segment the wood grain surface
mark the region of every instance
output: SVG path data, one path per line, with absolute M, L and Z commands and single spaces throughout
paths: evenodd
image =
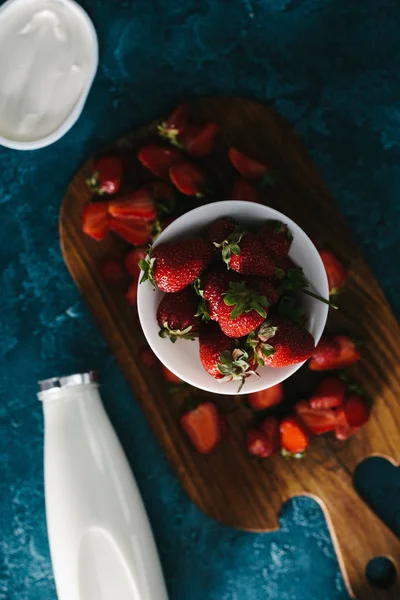
M 218 199 L 227 198 L 223 183 L 234 175 L 226 157 L 226 145 L 233 145 L 252 156 L 270 161 L 280 172 L 279 183 L 267 193 L 266 204 L 283 212 L 296 221 L 312 238 L 334 248 L 337 254 L 350 268 L 351 278 L 346 290 L 339 299 L 340 310 L 329 316 L 327 330 L 352 334 L 364 340 L 363 359 L 352 372 L 362 383 L 375 403 L 369 424 L 346 442 L 339 442 L 329 437 L 315 438 L 306 458 L 301 461 L 286 461 L 280 455 L 261 463 L 248 457 L 243 446 L 244 430 L 255 418 L 240 398 L 212 397 L 226 414 L 231 434 L 214 454 L 205 457 L 196 453 L 180 429 L 178 420 L 182 410 L 181 394 L 169 394 L 159 368 L 147 369 L 137 361 L 137 354 L 144 341 L 135 311 L 127 306 L 122 289 L 108 287 L 99 276 L 98 263 L 103 257 L 120 256 L 128 249 L 123 242 L 111 236 L 100 244 L 82 234 L 81 209 L 91 197 L 84 180 L 90 172 L 91 159 L 81 168 L 69 186 L 61 208 L 60 231 L 62 249 L 67 266 L 84 296 L 157 436 L 191 499 L 207 514 L 229 526 L 254 531 L 269 531 L 279 527 L 278 515 L 283 503 L 293 496 L 305 494 L 314 497 L 321 505 L 326 515 L 350 595 L 361 600 L 400 599 L 399 581 L 388 591 L 380 591 L 370 586 L 365 576 L 366 563 L 376 555 L 387 555 L 400 566 L 400 541 L 376 516 L 355 492 L 352 481 L 356 466 L 367 456 L 384 455 L 397 465 L 400 458 L 400 365 L 399 326 L 380 288 L 347 230 L 315 167 L 297 136 L 285 121 L 269 108 L 250 100 L 217 98 L 197 100 L 190 105 L 194 119 L 217 121 L 221 127 L 219 145 L 213 158 L 206 165 L 211 171 Z M 152 124 L 122 138 L 112 145 L 112 149 L 133 156 L 142 143 L 155 135 L 156 125 Z M 299 399 L 316 383 L 306 366 L 287 382 L 288 397 Z M 134 180 L 137 167 L 132 159 L 130 171 Z M 192 208 L 191 200 L 187 198 L 184 210 Z

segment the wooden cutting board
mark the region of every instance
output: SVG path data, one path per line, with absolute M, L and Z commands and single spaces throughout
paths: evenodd
M 350 269 L 351 279 L 339 301 L 340 310 L 330 315 L 327 328 L 338 333 L 352 334 L 364 340 L 363 361 L 352 372 L 374 400 L 372 418 L 364 428 L 345 443 L 326 437 L 314 439 L 307 457 L 300 461 L 286 461 L 280 455 L 260 463 L 246 455 L 243 442 L 245 429 L 254 421 L 254 415 L 241 398 L 213 396 L 213 400 L 227 413 L 230 435 L 214 454 L 206 457 L 196 453 L 182 432 L 178 423 L 182 408 L 181 394 L 169 394 L 159 368 L 147 369 L 137 361 L 137 354 L 144 341 L 135 311 L 127 306 L 122 289 L 109 288 L 98 275 L 98 263 L 104 257 L 117 257 L 126 253 L 126 245 L 112 236 L 100 244 L 81 233 L 81 211 L 91 196 L 84 182 L 91 170 L 91 159 L 81 168 L 69 186 L 61 208 L 60 233 L 63 256 L 72 276 L 84 296 L 157 436 L 191 499 L 208 515 L 227 525 L 251 531 L 268 531 L 279 528 L 278 514 L 285 500 L 297 495 L 310 495 L 319 502 L 326 516 L 350 594 L 362 600 L 399 599 L 399 582 L 390 591 L 380 592 L 370 586 L 365 577 L 365 565 L 374 555 L 388 555 L 398 567 L 400 563 L 400 542 L 359 497 L 352 485 L 353 474 L 360 461 L 373 454 L 386 456 L 397 465 L 400 458 L 400 410 L 398 401 L 400 389 L 400 328 L 380 288 L 347 230 L 314 165 L 292 128 L 272 110 L 256 102 L 240 99 L 211 98 L 194 101 L 191 105 L 193 119 L 217 121 L 221 128 L 219 144 L 212 158 L 204 161 L 211 174 L 218 199 L 229 198 L 229 186 L 224 190 L 222 184 L 235 176 L 226 156 L 227 145 L 233 145 L 251 156 L 267 160 L 279 170 L 280 178 L 276 186 L 267 192 L 266 203 L 291 217 L 313 238 L 331 247 Z M 154 138 L 157 125 L 153 123 L 123 137 L 111 145 L 111 149 L 133 156 L 144 141 Z M 288 396 L 300 400 L 315 386 L 315 377 L 304 367 L 287 382 Z M 132 157 L 129 170 L 135 180 L 137 165 Z M 193 208 L 192 201 L 188 197 L 184 211 Z

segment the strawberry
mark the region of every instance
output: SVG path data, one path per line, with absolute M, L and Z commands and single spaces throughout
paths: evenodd
M 137 303 L 138 282 L 138 280 L 137 279 L 132 282 L 127 291 L 125 295 L 125 297 L 127 301 L 130 306 L 135 306 Z
M 263 459 L 267 458 L 273 455 L 274 451 L 272 445 L 268 440 L 261 430 L 256 428 L 252 428 L 247 431 L 246 438 L 246 446 L 247 452 L 253 456 L 258 458 Z
M 265 248 L 268 252 L 276 261 L 287 256 L 293 239 L 293 236 L 287 225 L 277 221 L 269 221 L 265 226 L 260 229 L 257 235 L 262 242 Z
M 310 442 L 310 438 L 306 427 L 297 415 L 292 415 L 283 419 L 280 424 L 280 444 L 282 448 L 282 453 L 284 457 L 288 457 L 301 458 L 304 454 L 308 447 Z
M 137 219 L 151 221 L 155 219 L 157 215 L 157 213 L 154 201 L 148 189 L 145 186 L 124 196 L 113 199 L 109 204 L 109 212 L 113 217 L 117 217 L 129 219 Z
M 266 389 L 255 392 L 248 394 L 247 398 L 248 402 L 253 409 L 258 410 L 264 410 L 276 405 L 281 404 L 283 400 L 284 396 L 284 388 L 282 383 L 279 383 Z
M 307 360 L 311 355 L 314 349 L 314 338 L 306 329 L 293 323 L 284 317 L 275 316 L 272 321 L 265 321 L 258 331 L 252 332 L 247 339 L 247 345 L 253 349 L 255 358 L 259 364 L 277 368 L 284 367 Z
M 345 401 L 343 406 L 339 409 L 337 417 L 336 436 L 338 440 L 345 440 L 358 430 L 363 425 L 369 420 L 370 414 L 370 410 L 365 400 L 360 395 L 350 395 Z
M 168 337 L 174 343 L 178 338 L 182 339 L 193 340 L 198 333 L 200 324 L 200 319 L 195 314 L 197 310 L 197 299 L 195 293 L 191 287 L 187 287 L 182 290 L 174 294 L 166 294 L 162 299 L 157 310 L 157 318 L 160 329 L 159 335 L 163 338 Z
M 162 363 L 162 371 L 165 379 L 170 383 L 178 384 L 183 383 L 184 383 L 182 379 L 181 379 L 171 371 L 164 365 Z
M 335 408 L 343 404 L 343 401 L 346 394 L 347 388 L 344 382 L 340 379 L 336 377 L 328 377 L 323 379 L 314 393 L 309 402 L 311 409 L 328 409 Z
M 266 438 L 268 442 L 271 455 L 275 453 L 279 449 L 280 445 L 280 424 L 278 419 L 274 416 L 270 415 L 263 420 L 260 425 L 259 428 Z
M 187 125 L 188 115 L 188 106 L 186 102 L 183 102 L 178 105 L 165 121 L 162 122 L 158 127 L 158 133 L 163 137 L 167 139 L 173 143 L 175 143 L 179 135 L 183 132 Z
M 214 149 L 217 134 L 219 130 L 219 126 L 215 123 L 207 123 L 200 125 L 188 125 L 182 132 L 179 137 L 179 147 L 185 149 L 188 154 L 193 157 L 202 157 L 207 155 Z
M 237 227 L 237 223 L 232 219 L 228 217 L 224 217 L 218 219 L 210 224 L 208 231 L 208 237 L 213 247 L 214 252 L 216 255 L 220 255 L 220 252 L 216 245 L 221 245 L 228 240 L 229 236 L 234 232 Z
M 119 156 L 102 156 L 94 160 L 92 174 L 86 181 L 87 184 L 90 190 L 100 195 L 105 194 L 114 194 L 118 191 L 120 187 L 124 169 L 124 159 Z
M 360 358 L 360 353 L 354 341 L 349 336 L 322 336 L 308 364 L 310 369 L 316 371 L 321 371 L 339 369 L 347 367 L 357 362 Z
M 229 196 L 229 199 L 234 200 L 238 200 L 258 203 L 262 204 L 263 200 L 262 196 L 259 190 L 250 183 L 244 179 L 237 179 L 234 183 L 233 187 Z
M 254 181 L 268 182 L 269 180 L 272 184 L 272 168 L 268 163 L 255 160 L 247 156 L 235 148 L 231 147 L 228 154 L 230 161 L 237 171 L 246 179 Z
M 117 260 L 107 259 L 101 262 L 99 269 L 99 272 L 101 276 L 107 283 L 111 284 L 115 284 L 120 282 L 124 280 L 126 276 L 126 272 L 122 264 Z
M 279 299 L 279 292 L 273 284 L 269 278 L 263 277 L 259 277 L 251 276 L 247 278 L 247 286 L 257 292 L 261 295 L 266 297 L 268 301 L 270 308 L 276 305 Z
M 149 257 L 146 261 L 140 261 L 140 265 L 143 272 L 141 283 L 148 279 L 153 286 L 157 285 L 162 291 L 171 293 L 178 292 L 196 280 L 206 267 L 210 259 L 211 249 L 208 243 L 203 238 L 194 238 L 182 241 L 172 241 L 161 244 L 154 249 Z
M 228 337 L 239 338 L 251 332 L 262 324 L 265 319 L 267 314 L 268 300 L 263 296 L 246 287 L 246 283 L 243 281 L 239 283 L 230 283 L 228 291 L 223 294 L 223 302 L 220 302 L 217 311 L 217 320 L 222 330 Z
M 172 182 L 181 193 L 188 196 L 194 196 L 200 199 L 203 195 L 203 191 L 205 187 L 205 175 L 201 168 L 194 164 L 187 161 L 185 162 L 181 162 L 172 166 L 169 170 L 169 175 Z
M 206 402 L 199 405 L 194 409 L 187 412 L 181 417 L 180 422 L 182 427 L 188 436 L 193 445 L 197 451 L 203 454 L 208 454 L 216 448 L 221 439 L 221 431 L 218 411 L 215 405 L 211 402 Z
M 159 212 L 169 213 L 173 211 L 175 207 L 176 201 L 176 195 L 175 191 L 172 187 L 164 181 L 160 180 L 156 180 L 148 183 L 143 187 L 147 189 L 153 200 L 156 204 Z
M 328 299 L 327 299 L 320 296 L 309 289 L 309 282 L 305 276 L 302 268 L 300 266 L 295 268 L 291 268 L 285 271 L 279 268 L 275 268 L 275 275 L 280 279 L 280 285 L 279 285 L 281 292 L 301 292 L 310 296 L 326 304 L 335 309 L 339 308 Z
M 332 251 L 325 249 L 319 251 L 319 253 L 325 268 L 328 280 L 329 290 L 329 295 L 334 295 L 340 293 L 349 276 L 348 272 L 342 264 L 333 253 Z
M 152 367 L 158 364 L 158 358 L 150 347 L 146 345 L 141 348 L 138 354 L 139 361 L 147 367 Z
M 233 339 L 226 336 L 220 329 L 217 324 L 209 324 L 200 328 L 199 346 L 200 352 L 200 359 L 206 371 L 215 378 L 221 380 L 221 382 L 235 380 L 241 381 L 240 390 L 244 383 L 245 378 L 255 372 L 251 368 L 252 365 L 247 353 L 243 350 L 235 348 L 235 343 Z
M 311 408 L 309 401 L 304 400 L 296 403 L 294 408 L 296 413 L 304 424 L 306 425 L 308 431 L 314 435 L 320 435 L 335 430 L 337 423 L 337 411 L 330 409 L 317 409 Z
M 219 305 L 223 300 L 223 293 L 229 289 L 229 282 L 237 280 L 231 276 L 237 274 L 229 273 L 225 268 L 224 270 L 218 268 L 206 272 L 203 278 L 202 285 L 202 292 L 200 295 L 205 299 L 206 303 L 205 309 L 211 320 L 218 321 L 218 309 Z M 239 276 L 237 276 L 238 281 Z
M 108 202 L 92 202 L 85 207 L 82 214 L 83 222 L 83 232 L 99 242 L 104 239 L 110 228 L 110 222 L 108 210 Z
M 128 272 L 134 279 L 138 279 L 141 270 L 139 265 L 139 261 L 145 259 L 148 252 L 148 248 L 144 246 L 140 246 L 133 249 L 125 258 L 125 267 Z
M 263 276 L 270 276 L 274 274 L 275 268 L 274 262 L 270 256 L 265 250 L 261 242 L 254 233 L 249 233 L 244 235 L 238 243 L 230 247 L 231 255 L 225 261 L 231 269 L 243 274 Z M 238 247 L 240 251 L 236 254 Z
M 167 180 L 169 177 L 169 170 L 172 165 L 176 165 L 184 160 L 184 157 L 178 149 L 154 144 L 148 144 L 140 149 L 137 156 L 142 165 L 152 172 L 156 177 Z
M 136 219 L 125 219 L 113 217 L 109 220 L 109 226 L 112 231 L 133 245 L 143 245 L 149 242 L 151 237 L 151 228 L 148 221 Z

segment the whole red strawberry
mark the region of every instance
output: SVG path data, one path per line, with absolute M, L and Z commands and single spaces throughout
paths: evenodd
M 207 312 L 212 320 L 217 321 L 218 319 L 218 309 L 219 305 L 223 300 L 223 294 L 228 291 L 230 282 L 240 282 L 240 277 L 238 274 L 227 271 L 226 269 L 217 267 L 206 272 L 203 277 L 202 286 L 202 290 L 203 296 L 206 301 Z
M 238 283 L 230 283 L 229 290 L 223 295 L 223 300 L 219 305 L 217 311 L 217 320 L 222 330 L 228 337 L 237 338 L 243 337 L 253 331 L 262 324 L 267 315 L 268 300 L 247 287 L 245 281 Z
M 169 176 L 171 181 L 182 194 L 189 196 L 194 196 L 200 198 L 202 197 L 206 182 L 206 178 L 204 173 L 200 167 L 193 163 L 187 161 L 185 162 L 181 162 L 172 166 L 169 170 Z
M 282 452 L 283 456 L 288 457 L 301 458 L 309 446 L 310 440 L 309 434 L 307 428 L 297 415 L 290 415 L 282 420 L 280 426 L 280 434 L 281 432 L 280 444 L 282 448 Z
M 289 251 L 293 238 L 292 234 L 287 225 L 278 221 L 270 221 L 263 227 L 259 231 L 257 235 L 270 255 L 277 261 L 282 258 L 286 257 Z
M 263 276 L 270 276 L 274 274 L 275 268 L 275 264 L 272 258 L 265 250 L 262 243 L 255 233 L 249 233 L 244 235 L 237 245 L 239 246 L 239 253 L 236 255 L 236 247 L 232 248 L 229 263 L 231 269 L 243 274 Z
M 226 336 L 216 324 L 212 323 L 201 326 L 199 339 L 200 359 L 206 371 L 215 378 L 223 381 L 240 380 L 239 392 L 244 382 L 246 377 L 254 373 L 251 362 L 247 353 L 241 349 L 235 348 L 235 343 L 233 339 Z
M 148 280 L 155 286 L 165 292 L 172 293 L 180 291 L 196 280 L 205 269 L 210 259 L 211 251 L 209 244 L 203 238 L 191 238 L 191 239 L 180 241 L 172 241 L 161 244 L 154 249 L 147 261 L 141 261 L 140 266 L 144 272 L 140 283 Z
M 276 305 L 279 299 L 279 291 L 271 280 L 271 278 L 250 276 L 246 280 L 247 287 L 254 290 L 263 296 L 267 298 L 270 308 Z
M 272 367 L 284 367 L 307 360 L 312 354 L 315 348 L 313 336 L 305 329 L 280 316 L 275 316 L 272 321 L 266 321 L 257 332 L 255 332 L 248 337 L 248 344 L 253 348 L 259 363 Z
M 198 333 L 200 324 L 199 316 L 195 316 L 197 311 L 197 297 L 192 287 L 188 287 L 174 294 L 166 294 L 162 299 L 158 307 L 157 314 L 157 318 L 160 329 L 159 335 L 164 338 L 168 336 L 173 343 L 179 338 L 184 339 L 193 340 Z
M 156 207 L 152 196 L 147 187 L 144 186 L 124 196 L 115 198 L 109 203 L 109 213 L 114 217 L 119 217 L 133 219 L 142 219 L 147 221 L 151 221 L 155 219 L 157 215 Z
M 90 190 L 100 195 L 105 194 L 114 194 L 119 190 L 124 170 L 125 162 L 123 158 L 119 156 L 113 156 L 107 155 L 95 159 L 93 163 L 93 171 L 91 176 L 86 181 L 87 184 Z
M 323 262 L 327 274 L 329 289 L 329 294 L 334 295 L 340 293 L 349 276 L 348 272 L 332 251 L 325 249 L 318 251 Z
M 142 165 L 152 172 L 157 177 L 168 180 L 169 176 L 169 171 L 170 167 L 183 161 L 184 157 L 178 149 L 170 147 L 153 144 L 149 144 L 142 147 L 139 151 L 137 156 Z
M 140 268 L 139 264 L 140 260 L 144 260 L 146 257 L 148 252 L 148 248 L 144 246 L 140 246 L 133 249 L 125 258 L 125 267 L 128 272 L 134 279 L 138 279 L 140 272 Z
M 213 244 L 217 244 L 219 245 L 228 240 L 229 236 L 234 232 L 237 227 L 237 223 L 232 219 L 228 217 L 222 217 L 213 222 L 209 227 L 208 232 L 208 238 L 212 245 L 215 256 L 221 254 L 220 250 Z
M 269 458 L 274 454 L 276 450 L 274 441 L 269 440 L 261 430 L 260 428 L 252 428 L 247 431 L 246 438 L 246 448 L 248 453 L 257 458 L 262 459 Z M 279 446 L 279 434 L 278 436 L 278 448 Z M 278 425 L 278 435 L 279 433 L 279 423 Z

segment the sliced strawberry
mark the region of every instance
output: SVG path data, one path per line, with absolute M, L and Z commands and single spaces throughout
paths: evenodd
M 336 436 L 338 440 L 345 440 L 357 431 L 369 420 L 370 414 L 370 409 L 365 399 L 357 395 L 350 395 L 345 401 L 343 406 L 339 409 L 337 417 Z
M 279 449 L 280 445 L 280 425 L 279 421 L 276 417 L 271 415 L 265 418 L 260 425 L 259 429 L 260 429 L 266 438 L 269 444 L 271 455 L 275 453 Z
M 280 424 L 280 444 L 285 456 L 289 456 L 300 457 L 307 449 L 310 442 L 310 438 L 307 430 L 305 426 L 298 416 L 292 415 L 283 419 Z
M 125 165 L 125 160 L 119 156 L 103 156 L 94 160 L 93 165 L 93 171 L 91 176 L 86 181 L 87 184 L 90 190 L 98 194 L 114 194 L 119 190 Z
M 161 123 L 158 127 L 158 131 L 161 136 L 168 139 L 173 143 L 177 138 L 184 130 L 187 124 L 188 116 L 188 106 L 186 102 L 182 102 L 176 107 L 166 120 Z
M 127 301 L 130 306 L 136 306 L 137 302 L 138 285 L 138 281 L 134 280 L 129 287 L 125 295 L 125 297 Z
M 283 401 L 284 395 L 284 390 L 283 383 L 279 383 L 269 388 L 248 394 L 247 399 L 252 408 L 256 410 L 263 410 L 279 404 Z
M 200 125 L 190 125 L 186 126 L 180 135 L 179 140 L 190 156 L 197 157 L 202 157 L 210 153 L 214 147 L 217 134 L 219 130 L 219 126 L 215 123 L 208 123 Z
M 349 276 L 348 272 L 342 264 L 333 253 L 332 251 L 325 249 L 319 251 L 319 253 L 325 268 L 328 280 L 329 292 L 332 295 L 339 293 L 344 285 L 347 281 Z
M 146 345 L 141 348 L 138 354 L 139 361 L 147 367 L 152 367 L 158 364 L 158 358 L 150 347 Z
M 343 381 L 336 377 L 326 377 L 320 384 L 310 400 L 310 407 L 314 409 L 328 409 L 335 408 L 343 404 L 347 389 L 347 387 Z
M 247 431 L 246 438 L 246 448 L 248 453 L 255 457 L 263 459 L 272 456 L 273 453 L 272 448 L 270 443 L 266 437 L 261 430 L 256 428 L 252 428 Z
M 83 232 L 99 242 L 104 239 L 110 228 L 110 222 L 108 210 L 108 202 L 92 202 L 85 207 L 82 214 L 83 220 Z
M 142 165 L 152 172 L 157 177 L 168 180 L 169 175 L 169 170 L 171 166 L 184 161 L 184 156 L 178 149 L 154 144 L 150 144 L 142 147 L 139 151 L 137 156 Z
M 164 377 L 167 381 L 171 383 L 178 384 L 183 383 L 183 380 L 181 379 L 171 371 L 164 365 L 162 365 L 162 370 Z
M 229 199 L 246 201 L 258 203 L 262 204 L 263 200 L 262 196 L 259 190 L 250 183 L 244 179 L 237 179 L 234 184 L 230 195 Z
M 99 269 L 99 272 L 102 278 L 108 283 L 112 285 L 120 282 L 124 280 L 126 276 L 126 272 L 124 266 L 117 260 L 108 259 L 101 262 Z
M 207 402 L 199 405 L 196 409 L 189 411 L 182 416 L 180 422 L 182 427 L 188 436 L 196 450 L 203 454 L 208 454 L 216 448 L 221 439 L 221 433 L 219 415 L 216 406 L 211 402 Z
M 205 173 L 196 165 L 186 161 L 187 162 L 182 162 L 173 166 L 169 169 L 169 175 L 172 182 L 181 193 L 188 196 L 202 197 L 205 184 Z
M 129 274 L 136 279 L 138 278 L 141 270 L 139 264 L 138 264 L 140 260 L 144 260 L 146 257 L 148 252 L 148 248 L 143 246 L 141 247 L 139 246 L 131 251 L 125 258 L 125 267 Z
M 249 157 L 235 148 L 231 147 L 229 150 L 229 158 L 232 164 L 239 173 L 246 179 L 255 181 L 259 181 L 272 172 L 272 168 L 268 163 L 259 161 Z
M 134 245 L 143 245 L 149 243 L 151 236 L 151 227 L 148 221 L 133 219 L 127 219 L 112 217 L 109 222 L 110 229 L 128 242 Z
M 339 369 L 342 368 L 348 367 L 356 363 L 360 359 L 361 355 L 359 350 L 354 340 L 347 336 L 335 336 L 335 341 L 339 344 L 340 348 L 340 353 L 335 362 L 335 368 Z
M 308 431 L 314 435 L 320 435 L 334 430 L 337 425 L 337 415 L 336 411 L 329 409 L 321 409 L 319 410 L 311 408 L 309 401 L 305 400 L 296 403 L 295 408 L 295 412 L 306 426 Z
M 325 335 L 322 336 L 313 353 L 308 365 L 311 370 L 318 371 L 330 370 L 335 368 L 335 364 L 341 352 L 341 347 L 338 341 L 334 338 L 330 336 Z
M 157 215 L 156 207 L 151 194 L 145 186 L 137 190 L 136 190 L 125 196 L 113 199 L 109 204 L 109 213 L 114 217 L 120 217 L 128 219 L 139 219 L 149 221 L 151 221 L 155 219 Z

